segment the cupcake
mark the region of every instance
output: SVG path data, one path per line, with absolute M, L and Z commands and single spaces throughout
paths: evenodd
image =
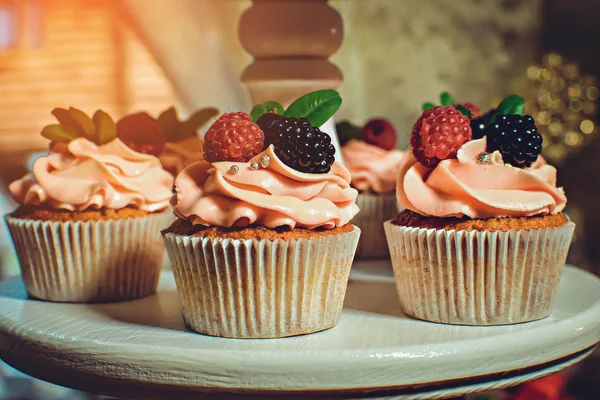
M 267 116 L 261 120 L 262 130 L 245 112 L 222 114 L 205 135 L 205 161 L 190 165 L 177 177 L 172 202 L 178 221 L 162 232 L 174 273 L 186 326 L 199 333 L 215 336 L 238 338 L 274 338 L 312 333 L 333 327 L 337 323 L 342 307 L 349 274 L 360 231 L 349 222 L 359 210 L 355 203 L 357 192 L 350 185 L 350 174 L 343 166 L 333 161 L 335 151 L 328 136 L 305 119 L 279 116 Z M 298 160 L 295 155 L 301 149 L 307 149 Z M 267 118 L 274 124 L 263 124 Z
M 449 324 L 488 325 L 510 324 L 542 319 L 550 314 L 575 225 L 562 214 L 567 200 L 562 189 L 556 186 L 556 170 L 541 158 L 542 139 L 531 116 L 521 116 L 524 100 L 514 95 L 509 97 L 483 119 L 471 119 L 472 113 L 464 106 L 438 106 L 424 112 L 413 128 L 411 136 L 412 153 L 402 165 L 397 184 L 397 199 L 406 209 L 385 225 L 401 306 L 406 314 L 424 320 Z M 475 130 L 470 127 L 482 123 L 485 129 Z
M 203 141 L 198 135 L 198 130 L 219 113 L 216 108 L 204 108 L 196 111 L 186 120 L 180 120 L 174 107 L 170 107 L 159 115 L 157 119 L 144 112 L 139 112 L 125 116 L 118 121 L 119 132 L 124 130 L 144 136 L 162 137 L 162 139 L 154 139 L 164 143 L 158 156 L 163 168 L 175 177 L 186 167 L 191 164 L 203 160 Z
M 383 223 L 392 218 L 399 212 L 395 193 L 396 181 L 400 166 L 407 153 L 395 149 L 397 140 L 396 131 L 388 121 L 381 119 L 373 119 L 366 124 L 358 134 L 346 141 L 348 129 L 343 124 L 338 124 L 341 134 L 343 160 L 351 175 L 351 185 L 358 190 L 357 204 L 361 211 L 352 222 L 360 228 L 362 233 L 358 247 L 356 257 L 362 259 L 389 258 L 388 246 L 384 239 L 385 235 Z
M 20 262 L 23 280 L 30 296 L 38 299 L 60 302 L 101 302 L 125 300 L 146 296 L 155 292 L 164 249 L 158 232 L 166 226 L 170 220 L 169 203 L 174 178 L 162 168 L 157 156 L 136 151 L 158 152 L 161 146 L 146 138 L 138 144 L 123 132 L 123 139 L 136 147 L 132 149 L 117 137 L 116 125 L 109 115 L 99 110 L 91 118 L 79 110 L 72 108 L 52 111 L 61 124 L 45 126 L 41 134 L 51 141 L 49 154 L 36 159 L 31 172 L 9 185 L 13 198 L 21 206 L 5 218 Z

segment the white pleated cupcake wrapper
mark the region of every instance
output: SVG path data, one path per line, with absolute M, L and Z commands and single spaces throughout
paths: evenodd
M 310 239 L 278 240 L 245 240 L 193 237 L 168 233 L 163 236 L 171 262 L 182 306 L 184 321 L 190 329 L 206 335 L 239 338 L 273 338 L 312 333 L 330 328 L 336 325 L 342 309 L 349 273 L 360 233 L 356 226 L 352 232 L 336 235 L 316 236 Z
M 385 226 L 401 307 L 406 314 L 420 319 L 448 324 L 489 325 L 511 324 L 541 319 L 550 314 L 570 244 L 575 225 L 571 223 L 559 228 L 539 229 L 502 232 L 452 231 L 397 226 L 388 221 Z
M 6 220 L 20 262 L 23 281 L 30 296 L 40 299 L 58 302 L 102 302 L 128 300 L 142 297 L 155 293 L 164 252 L 164 245 L 161 240 L 160 231 L 169 222 L 170 212 L 163 212 L 135 218 L 93 221 L 80 221 L 70 222 L 28 220 L 7 216 Z
M 383 226 L 384 222 L 393 218 L 398 214 L 399 206 L 395 194 L 376 195 L 368 194 L 359 194 L 356 203 L 361 211 L 353 218 L 352 223 L 360 228 L 362 233 L 359 242 L 356 254 L 356 259 L 376 259 L 389 258 L 389 250 L 385 238 L 385 232 Z

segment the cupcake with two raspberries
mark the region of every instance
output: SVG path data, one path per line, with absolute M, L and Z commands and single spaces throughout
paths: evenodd
M 176 176 L 186 167 L 191 164 L 203 160 L 203 141 L 198 135 L 198 130 L 218 114 L 218 110 L 214 108 L 203 108 L 196 111 L 186 120 L 180 120 L 174 107 L 170 107 L 155 118 L 144 112 L 139 112 L 127 115 L 120 119 L 117 123 L 118 131 L 124 133 L 130 142 L 144 150 L 146 144 L 151 146 L 146 148 L 153 155 L 158 157 L 165 170 Z
M 169 201 L 172 194 L 173 177 L 163 169 L 157 157 L 138 151 L 154 152 L 161 143 L 137 142 L 125 132 L 118 132 L 116 124 L 108 114 L 98 109 L 92 118 L 73 107 L 66 109 L 57 108 L 52 112 L 60 123 L 46 126 L 41 134 L 51 141 L 49 153 L 36 160 L 30 173 L 9 185 L 13 198 L 21 206 L 5 218 L 20 262 L 22 275 L 28 294 L 37 299 L 61 302 L 101 302 L 127 300 L 150 295 L 156 291 L 164 248 L 158 232 L 170 222 Z
M 395 193 L 396 183 L 400 167 L 407 153 L 396 149 L 397 143 L 397 134 L 395 128 L 388 120 L 379 118 L 368 121 L 361 129 L 345 121 L 337 124 L 336 129 L 339 135 L 343 160 L 351 175 L 351 185 L 359 191 L 357 202 L 361 212 L 351 221 L 360 228 L 362 233 L 357 250 L 356 257 L 360 259 L 372 259 L 389 258 L 389 252 L 387 244 L 383 239 L 385 235 L 383 223 L 398 214 L 399 208 Z
M 335 91 L 318 91 L 302 97 L 285 109 L 273 102 L 255 107 L 250 114 L 239 112 L 223 114 L 210 128 L 204 138 L 205 161 L 190 165 L 177 177 L 172 202 L 178 220 L 162 232 L 174 273 L 186 326 L 201 334 L 237 338 L 272 338 L 306 334 L 330 328 L 336 325 L 341 311 L 350 269 L 361 230 L 349 223 L 359 210 L 356 204 L 357 191 L 350 187 L 350 175 L 347 169 L 335 162 L 335 150 L 328 135 L 318 129 L 338 108 L 341 100 Z
M 541 158 L 542 139 L 531 116 L 522 115 L 524 101 L 520 96 L 510 95 L 495 109 L 483 116 L 473 106 L 457 105 L 447 96 L 443 105 L 427 109 L 417 121 L 411 133 L 412 152 L 401 168 L 397 186 L 397 199 L 406 209 L 385 225 L 401 305 L 405 313 L 419 319 L 450 324 L 483 325 L 512 324 L 540 319 L 550 315 L 575 226 L 562 212 L 567 201 L 563 189 L 556 186 L 556 170 Z

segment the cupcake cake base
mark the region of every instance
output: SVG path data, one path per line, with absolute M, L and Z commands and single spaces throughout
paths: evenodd
M 341 312 L 350 270 L 361 230 L 349 224 L 330 230 L 312 230 L 304 229 L 280 230 L 261 228 L 230 229 L 214 228 L 199 228 L 183 221 L 178 221 L 163 233 L 181 300 L 183 315 L 187 327 L 199 333 L 215 336 L 238 338 L 274 338 L 306 334 L 328 329 L 336 325 Z
M 446 219 L 421 217 L 409 211 L 404 211 L 393 221 L 386 222 L 385 226 L 401 307 L 406 314 L 424 320 L 449 324 L 486 325 L 512 324 L 540 319 L 550 314 L 568 251 L 574 227 L 562 214 L 544 217 L 490 219 L 486 220 Z M 508 230 L 501 229 L 509 226 L 516 227 Z
M 356 203 L 361 211 L 353 218 L 352 223 L 361 228 L 362 234 L 358 246 L 356 254 L 356 259 L 378 259 L 389 258 L 389 250 L 386 241 L 384 240 L 385 234 L 383 227 L 384 222 L 394 217 L 398 212 L 398 204 L 395 193 L 387 194 L 376 194 L 362 193 L 358 195 Z
M 38 299 L 59 302 L 105 302 L 129 300 L 147 296 L 155 293 L 159 276 L 164 248 L 158 232 L 167 224 L 171 216 L 169 211 L 151 213 L 131 208 L 116 210 L 106 209 L 74 212 L 26 207 L 22 207 L 5 217 L 21 266 L 22 277 L 29 295 Z

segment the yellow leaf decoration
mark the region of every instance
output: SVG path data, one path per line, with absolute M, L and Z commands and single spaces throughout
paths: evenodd
M 108 143 L 116 138 L 116 126 L 114 120 L 105 112 L 101 110 L 97 110 L 91 119 L 87 114 L 80 110 L 70 106 L 69 110 L 62 108 L 56 108 L 51 112 L 57 119 L 60 124 L 52 124 L 44 127 L 41 133 L 43 137 L 56 142 L 69 142 L 74 139 L 79 138 L 84 138 L 93 142 L 97 145 L 102 145 Z
M 161 113 L 157 119 L 158 123 L 160 124 L 161 128 L 166 140 L 172 142 L 176 141 L 181 140 L 181 132 L 182 124 L 179 120 L 177 112 L 174 107 L 171 107 Z
M 96 134 L 96 128 L 94 123 L 90 117 L 82 111 L 73 107 L 69 107 L 69 112 L 78 125 L 79 129 L 83 136 L 92 141 Z
M 203 126 L 213 118 L 219 114 L 218 109 L 212 107 L 200 109 L 194 113 L 185 121 L 180 120 L 174 107 L 171 107 L 161 113 L 157 120 L 161 126 L 167 142 L 176 142 L 196 135 L 199 128 Z
M 64 131 L 63 127 L 58 124 L 52 124 L 44 127 L 41 133 L 43 137 L 51 141 L 58 142 L 68 142 L 77 137 Z
M 105 144 L 113 140 L 117 137 L 117 132 L 116 125 L 112 117 L 105 112 L 101 110 L 97 110 L 93 116 L 93 122 L 95 123 L 95 127 L 96 135 L 94 140 L 96 144 L 101 145 Z
M 83 136 L 79 125 L 68 110 L 63 108 L 56 108 L 51 112 L 55 116 L 63 130 L 68 134 L 74 137 L 79 137 Z

